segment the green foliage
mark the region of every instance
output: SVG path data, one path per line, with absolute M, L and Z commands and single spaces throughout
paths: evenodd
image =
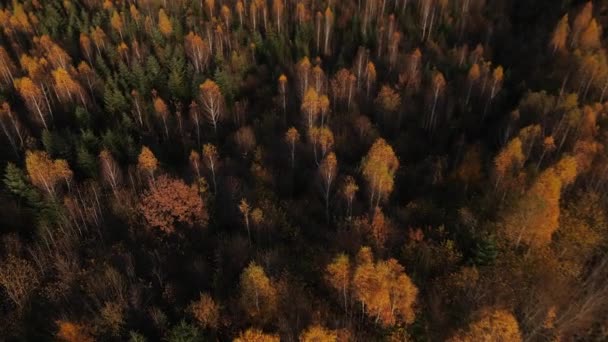
M 127 100 L 120 89 L 117 87 L 116 83 L 111 80 L 107 80 L 104 92 L 104 102 L 105 106 L 109 112 L 114 114 L 118 114 L 129 109 L 129 106 Z
M 472 261 L 475 265 L 484 266 L 492 265 L 498 257 L 498 249 L 496 245 L 495 238 L 492 236 L 490 236 L 477 241 L 473 253 L 473 257 Z
M 42 16 L 43 20 L 41 20 L 41 32 L 50 36 L 54 39 L 62 39 L 62 34 L 67 26 L 66 23 L 65 17 L 59 3 L 45 2 L 44 9 L 44 13 Z
M 42 204 L 42 200 L 40 195 L 36 189 L 29 183 L 23 171 L 12 163 L 8 163 L 5 169 L 4 178 L 4 183 L 8 190 L 14 195 L 25 201 L 27 205 L 33 208 L 41 208 Z
M 170 71 L 168 81 L 168 85 L 169 91 L 172 97 L 184 101 L 187 99 L 188 93 L 188 89 L 187 84 L 189 83 L 187 77 L 186 72 L 186 68 L 185 57 L 182 49 L 176 49 L 170 64 Z
M 172 328 L 169 332 L 166 338 L 166 342 L 202 342 L 203 338 L 199 329 L 195 326 L 182 321 L 177 325 Z
M 65 132 L 62 134 L 56 131 L 52 131 L 44 130 L 42 134 L 42 142 L 45 149 L 49 154 L 55 158 L 70 159 L 72 152 L 71 134 Z
M 93 178 L 97 175 L 98 171 L 97 157 L 93 154 L 88 151 L 83 145 L 77 150 L 77 164 L 79 169 L 88 177 Z
M 146 342 L 147 340 L 144 336 L 136 332 L 132 331 L 130 331 L 129 334 L 129 342 Z

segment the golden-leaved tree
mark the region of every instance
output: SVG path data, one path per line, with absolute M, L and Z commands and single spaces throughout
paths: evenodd
M 33 185 L 48 192 L 50 196 L 54 196 L 57 184 L 61 181 L 65 181 L 66 185 L 69 185 L 72 178 L 73 174 L 67 162 L 62 159 L 52 160 L 46 152 L 40 151 L 26 151 L 26 168 L 29 177 Z
M 240 302 L 245 313 L 254 320 L 264 322 L 273 318 L 277 308 L 277 290 L 271 280 L 266 274 L 263 268 L 254 262 L 252 262 L 245 269 L 241 275 L 240 283 L 241 291 L 241 295 Z
M 563 187 L 572 183 L 577 175 L 577 163 L 575 157 L 565 156 L 557 164 L 544 170 L 538 177 L 534 183 L 515 204 L 512 208 L 509 208 L 503 216 L 503 227 L 506 237 L 517 246 L 522 242 L 531 247 L 545 246 L 551 242 L 552 236 L 557 229 L 559 224 L 561 191 Z
M 479 318 L 475 320 L 464 330 L 458 332 L 447 341 L 454 342 L 513 342 L 522 341 L 521 335 L 517 321 L 513 315 L 507 311 L 498 309 L 494 310 L 485 309 L 478 313 Z
M 371 147 L 366 157 L 363 159 L 361 168 L 364 177 L 368 183 L 370 199 L 370 208 L 378 206 L 381 200 L 386 199 L 393 189 L 394 185 L 394 180 L 395 174 L 399 166 L 399 162 L 391 146 L 383 139 L 379 138 Z
M 418 290 L 406 273 L 403 267 L 394 259 L 375 261 L 371 248 L 367 247 L 362 247 L 357 256 L 355 264 L 353 266 L 346 255 L 339 255 L 326 267 L 326 278 L 330 286 L 339 293 L 347 309 L 349 296 L 345 293 L 351 292 L 355 301 L 358 302 L 364 314 L 385 327 L 389 327 L 399 323 L 411 324 L 415 317 L 415 305 L 417 298 Z

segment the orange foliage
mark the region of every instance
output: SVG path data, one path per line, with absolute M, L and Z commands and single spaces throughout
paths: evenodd
M 140 211 L 147 222 L 151 227 L 156 228 L 168 234 L 174 233 L 177 227 L 185 227 L 190 228 L 196 225 L 206 226 L 208 218 L 207 210 L 195 187 L 188 186 L 183 181 L 169 178 L 166 176 L 160 176 L 153 187 L 146 192 L 143 196 L 139 207 Z
M 56 335 L 57 339 L 64 342 L 92 342 L 96 340 L 91 336 L 89 332 L 89 328 L 83 325 L 74 323 L 67 321 L 57 321 L 57 323 L 59 330 Z
M 404 272 L 404 268 L 394 259 L 383 261 L 374 262 L 372 252 L 367 246 L 360 250 L 353 280 L 354 294 L 356 299 L 363 304 L 365 313 L 369 316 L 380 321 L 383 326 L 391 326 L 399 322 L 410 324 L 414 321 L 415 314 L 414 309 L 418 290 L 410 279 Z
M 190 311 L 200 326 L 204 328 L 215 329 L 218 327 L 219 319 L 220 319 L 219 306 L 208 294 L 202 294 L 201 292 L 200 298 L 196 301 L 192 302 L 189 308 Z

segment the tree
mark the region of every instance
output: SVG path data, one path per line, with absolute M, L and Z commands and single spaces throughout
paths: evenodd
M 370 93 L 376 81 L 376 77 L 377 77 L 375 65 L 370 61 L 367 65 L 365 73 L 366 85 L 366 96 L 369 100 L 370 96 Z
M 14 78 L 17 69 L 14 63 L 7 52 L 4 47 L 0 46 L 0 84 L 4 84 L 5 86 L 9 86 L 13 84 L 15 79 Z
M 17 310 L 21 312 L 24 308 L 32 293 L 35 290 L 39 283 L 39 275 L 29 261 L 10 254 L 2 263 L 2 267 L 0 267 L 0 284 L 4 289 L 4 291 L 13 304 L 17 307 Z
M 53 77 L 56 91 L 59 95 L 60 100 L 64 103 L 68 103 L 72 102 L 74 96 L 78 96 L 78 97 L 85 108 L 87 107 L 87 102 L 84 96 L 84 93 L 81 85 L 75 80 L 72 77 L 64 68 L 58 68 L 52 72 Z
M 238 0 L 235 6 L 236 11 L 239 17 L 239 24 L 242 29 L 243 27 L 243 16 L 245 8 L 242 0 Z
M 250 126 L 245 126 L 240 128 L 239 128 L 235 134 L 235 141 L 239 150 L 242 153 L 243 157 L 247 157 L 247 155 L 253 151 L 256 146 L 256 141 L 255 134 L 253 130 Z
M 191 324 L 186 323 L 185 321 L 181 321 L 180 323 L 172 327 L 165 338 L 167 342 L 197 342 L 202 340 L 201 332 L 197 327 Z
M 216 170 L 218 165 L 218 159 L 219 159 L 217 150 L 215 146 L 211 144 L 205 144 L 203 147 L 203 151 L 204 163 L 209 170 L 211 171 L 214 188 L 214 193 L 217 194 Z
M 342 297 L 344 308 L 348 313 L 348 303 L 352 273 L 351 264 L 348 255 L 344 254 L 338 254 L 326 268 L 326 275 L 325 277 L 330 286 Z
M 468 105 L 469 100 L 472 92 L 473 86 L 477 83 L 481 76 L 481 71 L 479 65 L 480 64 L 475 63 L 470 68 L 467 76 L 467 80 L 469 84 L 467 93 L 465 101 L 465 105 Z
M 220 317 L 220 308 L 218 304 L 212 299 L 210 295 L 201 293 L 199 299 L 190 303 L 189 310 L 200 326 L 205 329 L 217 329 L 219 323 Z
M 395 173 L 399 166 L 399 162 L 391 146 L 387 144 L 384 139 L 379 138 L 371 147 L 367 155 L 362 162 L 362 172 L 368 184 L 370 195 L 370 209 L 379 205 L 380 201 L 388 196 L 393 191 Z
M 279 336 L 275 334 L 266 334 L 260 330 L 251 328 L 246 330 L 245 332 L 241 332 L 237 338 L 232 342 L 280 342 Z
M 190 61 L 193 65 L 197 73 L 202 72 L 207 65 L 210 57 L 210 50 L 208 44 L 197 34 L 191 31 L 186 35 L 184 45 L 186 54 Z
M 502 66 L 497 66 L 494 70 L 492 74 L 492 85 L 490 89 L 490 94 L 487 100 L 486 105 L 484 109 L 483 116 L 482 118 L 485 118 L 486 113 L 489 106 L 492 100 L 493 100 L 497 93 L 500 89 L 502 85 L 504 74 Z
M 592 19 L 587 28 L 582 31 L 579 38 L 578 46 L 582 49 L 588 51 L 596 50 L 601 47 L 601 27 L 594 18 Z
M 124 25 L 123 22 L 121 15 L 116 11 L 114 11 L 111 17 L 110 22 L 112 28 L 118 32 L 121 40 L 124 40 L 123 37 L 122 33 Z
M 327 7 L 324 14 L 325 23 L 324 28 L 324 38 L 323 51 L 324 55 L 330 55 L 331 53 L 329 45 L 330 37 L 331 32 L 334 21 L 334 15 L 330 8 L 328 7 Z
M 332 330 L 327 329 L 322 326 L 317 325 L 310 326 L 304 331 L 300 334 L 299 341 L 302 342 L 338 342 L 338 336 L 336 332 Z
M 46 120 L 46 116 L 50 113 L 44 103 L 45 99 L 42 89 L 37 85 L 28 77 L 22 77 L 24 78 L 15 79 L 14 85 L 16 89 L 25 102 L 26 105 L 31 112 L 38 115 L 39 122 L 41 123 L 45 129 L 48 129 L 47 121 Z
M 173 32 L 173 26 L 171 20 L 165 12 L 164 9 L 161 8 L 158 13 L 158 26 L 160 31 L 164 36 L 169 37 Z
M 292 170 L 295 166 L 295 148 L 297 141 L 298 143 L 300 139 L 300 135 L 299 133 L 295 127 L 290 127 L 287 131 L 285 135 L 285 140 L 289 145 L 290 147 L 291 165 Z
M 540 247 L 545 246 L 551 242 L 552 236 L 559 226 L 560 206 L 560 199 L 562 188 L 573 182 L 577 175 L 577 163 L 574 157 L 566 156 L 555 165 L 543 171 L 528 191 L 518 200 L 514 206 L 503 215 L 503 228 L 507 238 L 517 246 L 522 242 L 531 247 Z
M 246 199 L 241 199 L 241 201 L 238 207 L 243 217 L 247 231 L 249 241 L 251 242 L 250 224 L 249 220 L 250 214 L 251 209 Z
M 320 107 L 319 96 L 317 92 L 314 88 L 308 88 L 302 102 L 301 108 L 305 116 L 307 124 L 308 129 L 311 130 L 316 123 L 318 117 L 320 113 Z
M 299 95 L 300 99 L 304 99 L 308 91 L 310 85 L 309 84 L 310 75 L 311 71 L 311 67 L 310 60 L 305 55 L 298 63 L 296 67 L 297 76 L 299 88 Z
M 80 49 L 83 51 L 84 55 L 89 63 L 93 62 L 92 61 L 92 45 L 90 36 L 85 33 L 80 33 L 79 41 L 80 45 Z
M 207 79 L 204 83 L 200 85 L 200 98 L 202 106 L 203 112 L 208 120 L 213 126 L 215 132 L 217 135 L 217 127 L 218 123 L 222 120 L 224 107 L 224 99 L 219 87 L 216 83 L 209 79 Z
M 186 185 L 183 181 L 169 178 L 163 175 L 158 178 L 154 186 L 145 192 L 141 199 L 139 206 L 139 210 L 149 226 L 159 230 L 167 234 L 172 234 L 180 227 L 191 228 L 197 225 L 204 227 L 206 226 L 208 219 L 207 209 L 200 196 L 196 187 Z
M 16 116 L 11 109 L 9 104 L 4 101 L 0 107 L 0 127 L 7 138 L 12 147 L 15 154 L 19 156 L 18 150 L 23 147 L 24 141 L 22 131 L 22 126 L 20 122 Z M 19 141 L 18 147 L 15 138 L 15 134 Z
M 201 159 L 200 155 L 197 151 L 193 150 L 192 150 L 189 156 L 190 165 L 192 168 L 197 177 L 198 181 L 201 177 L 200 170 L 201 172 Z
M 341 192 L 347 202 L 347 208 L 346 212 L 347 218 L 350 221 L 352 214 L 352 204 L 355 196 L 359 189 L 359 187 L 353 177 L 349 175 L 345 179 L 343 183 Z
M 263 321 L 272 319 L 276 310 L 277 298 L 277 291 L 274 285 L 267 275 L 262 267 L 252 261 L 245 269 L 241 275 L 240 283 L 241 291 L 241 295 L 240 302 L 247 315 L 252 318 Z
M 572 28 L 571 43 L 572 46 L 576 46 L 579 42 L 581 33 L 588 27 L 590 22 L 593 18 L 593 6 L 592 1 L 588 1 L 583 8 L 575 18 Z
M 273 0 L 272 5 L 273 13 L 275 17 L 277 30 L 278 34 L 281 34 L 282 24 L 282 20 L 283 16 L 284 8 L 283 0 Z
M 158 96 L 157 97 L 157 93 L 154 89 L 153 92 L 153 102 L 155 113 L 162 119 L 165 135 L 165 136 L 168 140 L 169 134 L 168 125 L 167 121 L 169 117 L 169 110 L 166 104 L 162 98 Z
M 496 190 L 499 185 L 505 178 L 517 173 L 523 165 L 525 158 L 522 148 L 522 143 L 519 137 L 515 137 L 509 142 L 505 148 L 501 150 L 494 160 L 495 188 Z
M 563 52 L 566 48 L 569 33 L 570 29 L 568 22 L 568 14 L 565 14 L 560 20 L 556 26 L 553 32 L 550 44 L 552 48 L 552 52 L 554 53 L 558 51 Z
M 478 313 L 479 318 L 472 322 L 466 330 L 458 332 L 455 336 L 451 337 L 448 341 L 453 342 L 496 341 L 523 341 L 517 321 L 511 313 L 505 310 L 495 309 L 485 309 Z
M 318 172 L 321 179 L 322 179 L 323 191 L 323 195 L 325 200 L 326 206 L 326 215 L 329 219 L 329 203 L 331 187 L 336 177 L 338 168 L 336 156 L 333 152 L 328 153 L 319 166 Z
M 141 171 L 147 173 L 150 178 L 154 181 L 154 174 L 158 167 L 158 161 L 151 150 L 147 146 L 142 146 L 141 152 L 138 157 L 138 163 L 137 168 Z
M 343 68 L 336 73 L 330 82 L 330 88 L 334 105 L 339 104 L 347 104 L 347 108 L 349 108 L 352 100 L 355 84 L 357 80 L 355 76 L 348 70 Z
M 60 341 L 65 342 L 94 342 L 95 340 L 91 335 L 90 328 L 86 325 L 75 323 L 68 321 L 57 321 L 56 323 L 59 329 L 55 337 Z
M 281 101 L 283 110 L 284 117 L 286 114 L 286 106 L 287 102 L 286 98 L 287 90 L 287 77 L 283 74 L 281 74 L 278 80 L 278 90 L 281 97 Z M 279 0 L 277 1 L 281 1 L 283 0 Z
M 390 114 L 394 113 L 398 111 L 401 104 L 401 98 L 399 94 L 389 86 L 383 85 L 375 101 L 376 105 L 378 105 L 380 109 L 383 113 Z M 387 120 L 385 117 L 385 124 L 388 124 Z M 399 121 L 395 124 L 399 127 Z
M 309 136 L 309 139 L 312 144 L 315 162 L 318 166 L 320 159 L 324 158 L 329 151 L 333 148 L 334 142 L 334 135 L 329 127 L 314 127 L 308 132 Z
M 404 272 L 404 268 L 394 259 L 375 262 L 370 247 L 362 247 L 357 256 L 357 263 L 353 278 L 353 287 L 355 299 L 361 303 L 363 312 L 369 317 L 387 327 L 394 325 L 400 322 L 410 324 L 415 320 L 414 306 L 418 294 L 418 290 L 410 279 Z
M 430 115 L 427 120 L 425 127 L 428 131 L 433 131 L 437 124 L 436 109 L 437 103 L 440 96 L 443 92 L 446 86 L 446 82 L 444 77 L 442 73 L 438 71 L 436 71 L 433 76 L 432 81 L 432 92 L 433 90 L 432 96 L 433 100 L 432 101 L 432 107 Z
M 46 152 L 40 151 L 26 151 L 26 168 L 30 179 L 33 185 L 48 192 L 51 196 L 55 197 L 55 189 L 58 182 L 63 181 L 69 186 L 73 174 L 65 160 L 60 159 L 52 160 Z
M 101 172 L 102 180 L 110 186 L 116 198 L 118 199 L 118 188 L 122 182 L 122 175 L 119 166 L 115 160 L 112 155 L 108 150 L 105 149 L 101 151 L 99 156 Z
M 375 244 L 377 249 L 380 250 L 385 247 L 384 246 L 388 236 L 389 225 L 388 221 L 385 216 L 380 207 L 375 207 L 369 226 L 372 239 Z

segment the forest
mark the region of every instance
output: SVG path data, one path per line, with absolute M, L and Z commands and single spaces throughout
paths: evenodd
M 608 35 L 608 0 L 5 0 L 0 2 L 0 341 L 106 341 L 363 342 L 386 341 L 515 342 L 608 341 Z

